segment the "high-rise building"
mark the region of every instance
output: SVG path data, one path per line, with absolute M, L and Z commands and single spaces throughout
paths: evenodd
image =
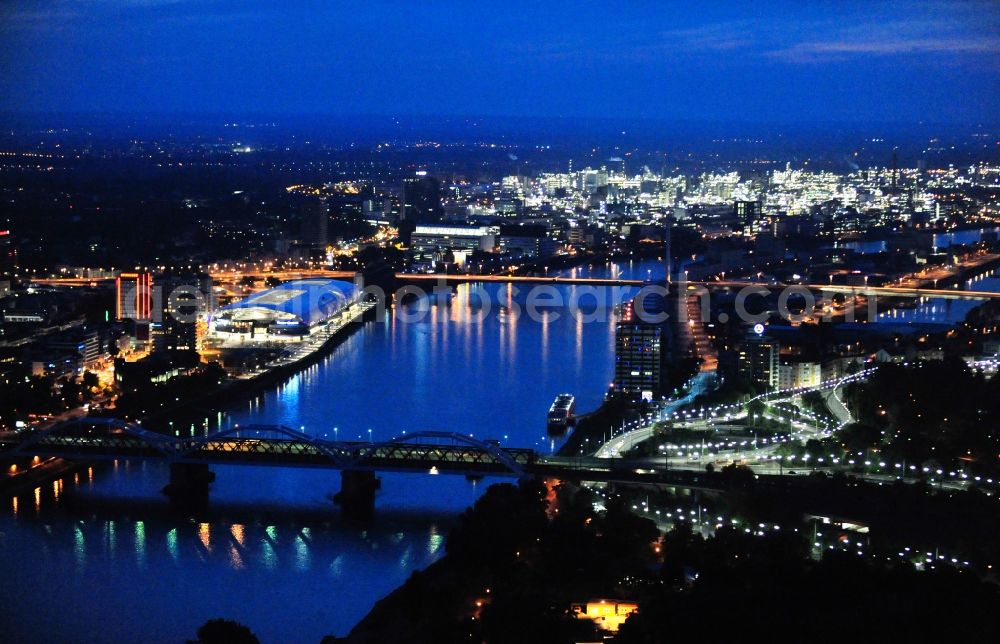
M 116 281 L 116 319 L 148 320 L 152 319 L 153 309 L 153 278 L 150 272 L 138 271 L 140 272 L 121 272 Z
M 616 325 L 615 338 L 615 373 L 613 386 L 616 393 L 631 399 L 650 398 L 660 392 L 662 384 L 663 336 L 663 325 L 644 321 L 637 316 L 632 301 L 623 306 L 622 316 Z
M 744 235 L 752 235 L 757 229 L 762 218 L 762 210 L 760 201 L 744 201 L 735 201 L 734 208 L 736 217 L 742 228 Z
M 12 277 L 14 266 L 14 251 L 12 243 L 12 233 L 9 218 L 0 216 L 0 281 L 7 282 L 9 289 L 9 281 Z
M 325 198 L 311 198 L 301 205 L 301 237 L 303 244 L 312 247 L 324 248 L 328 245 L 329 211 L 329 206 Z
M 167 274 L 157 276 L 157 300 L 156 305 L 159 309 L 152 325 L 151 332 L 154 352 L 172 351 L 197 351 L 206 328 L 203 314 L 213 310 L 212 279 L 208 274 L 193 272 Z
M 751 383 L 769 389 L 777 389 L 779 382 L 779 345 L 777 341 L 765 334 L 765 328 L 762 324 L 758 324 L 747 333 L 739 352 L 739 375 Z
M 441 221 L 443 213 L 441 197 L 441 189 L 438 180 L 423 173 L 418 173 L 418 176 L 405 179 L 403 187 L 403 198 L 402 219 L 413 224 L 435 223 Z

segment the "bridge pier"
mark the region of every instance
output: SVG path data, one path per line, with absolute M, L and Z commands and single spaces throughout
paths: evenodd
M 374 511 L 375 493 L 380 487 L 380 482 L 373 471 L 361 470 L 341 470 L 341 489 L 334 497 L 334 501 L 340 505 L 343 515 L 350 519 L 367 520 L 372 518 Z
M 170 463 L 170 481 L 163 489 L 164 494 L 172 498 L 185 497 L 203 497 L 207 498 L 209 486 L 215 479 L 215 474 L 209 468 L 208 464 L 194 463 Z

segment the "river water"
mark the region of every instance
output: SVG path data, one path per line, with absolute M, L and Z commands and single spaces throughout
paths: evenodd
M 343 635 L 383 596 L 442 555 L 447 529 L 491 481 L 469 482 L 462 476 L 386 474 L 376 504 L 376 521 L 367 527 L 343 521 L 328 496 L 339 488 L 339 474 L 330 471 L 230 466 L 216 468 L 209 513 L 195 521 L 174 514 L 159 491 L 168 479 L 164 466 L 125 462 L 81 474 L 76 481 L 49 485 L 12 501 L 0 516 L 0 577 L 6 590 L 0 610 L 10 641 L 109 641 L 179 642 L 191 637 L 205 620 L 221 616 L 248 624 L 264 642 L 317 642 L 325 634 Z M 581 309 L 606 313 L 587 323 L 561 309 L 547 308 L 537 320 L 526 314 L 526 293 L 510 285 L 488 284 L 479 292 L 466 284 L 451 295 L 409 305 L 407 313 L 425 307 L 423 319 L 406 322 L 397 316 L 362 327 L 318 364 L 222 416 L 222 425 L 252 422 L 284 425 L 331 438 L 384 441 L 405 431 L 442 430 L 498 439 L 509 445 L 549 451 L 556 447 L 544 430 L 546 411 L 557 393 L 575 393 L 579 412 L 597 407 L 607 389 L 613 369 L 613 301 L 581 296 Z M 654 262 L 577 268 L 567 273 L 662 278 L 663 270 Z M 559 286 L 556 290 L 568 301 L 579 287 Z
M 96 642 L 110 641 L 182 642 L 209 618 L 224 617 L 247 623 L 264 642 L 317 642 L 325 634 L 343 635 L 383 596 L 442 555 L 447 530 L 491 481 L 470 482 L 459 476 L 385 474 L 376 505 L 376 520 L 368 527 L 343 521 L 328 496 L 340 487 L 337 472 L 255 467 L 217 467 L 208 514 L 195 520 L 174 514 L 159 491 L 168 478 L 163 466 L 125 462 L 79 474 L 76 481 L 52 484 L 10 501 L 0 514 L 0 575 L 6 591 L 0 608 L 5 637 L 11 641 Z M 574 392 L 579 412 L 597 407 L 607 388 L 613 369 L 613 297 L 599 305 L 584 295 L 581 307 L 605 313 L 589 323 L 552 308 L 536 320 L 525 313 L 526 293 L 508 285 L 490 284 L 479 291 L 464 285 L 452 295 L 409 306 L 427 308 L 419 321 L 405 321 L 398 316 L 364 326 L 318 364 L 220 417 L 223 425 L 252 422 L 284 425 L 331 438 L 377 441 L 420 430 L 454 431 L 548 452 L 557 447 L 545 433 L 545 413 L 556 393 Z M 974 304 L 938 300 L 887 316 L 887 321 L 956 321 Z M 565 274 L 662 280 L 663 268 L 657 261 L 579 267 Z M 1000 279 L 995 275 L 968 284 L 979 290 L 1000 290 Z M 580 290 L 562 285 L 556 288 L 566 302 Z
M 923 323 L 952 325 L 964 320 L 968 313 L 983 302 L 974 300 L 959 300 L 939 298 L 920 298 L 914 308 L 900 308 L 879 313 L 878 322 L 892 324 Z M 992 271 L 963 282 L 961 290 L 984 292 L 1000 292 L 1000 271 Z
M 976 243 L 987 233 L 1000 233 L 1000 227 L 988 227 L 980 229 L 969 229 L 944 233 L 937 233 L 933 235 L 933 247 L 940 249 L 944 249 L 954 245 L 963 245 Z M 870 254 L 886 252 L 890 246 L 886 240 L 866 240 L 858 241 L 838 242 L 834 247 L 851 249 L 862 254 Z

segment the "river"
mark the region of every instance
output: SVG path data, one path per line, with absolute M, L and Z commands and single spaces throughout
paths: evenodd
M 490 480 L 473 483 L 460 476 L 385 474 L 376 505 L 376 519 L 369 528 L 343 521 L 328 496 L 339 488 L 339 474 L 328 471 L 229 466 L 216 468 L 208 515 L 195 520 L 175 515 L 159 491 L 168 478 L 164 466 L 122 462 L 12 500 L 0 516 L 0 578 L 6 580 L 2 612 L 10 641 L 110 641 L 179 642 L 192 637 L 205 620 L 221 616 L 248 624 L 263 642 L 317 642 L 326 634 L 343 635 L 383 596 L 442 555 L 445 535 L 462 510 L 472 504 Z M 460 432 L 548 452 L 556 447 L 545 431 L 545 412 L 557 393 L 575 393 L 579 412 L 597 407 L 609 384 L 613 368 L 614 316 L 586 323 L 552 307 L 536 320 L 527 315 L 525 288 L 491 283 L 479 291 L 465 284 L 453 294 L 407 306 L 408 314 L 425 306 L 423 320 L 405 321 L 396 315 L 364 326 L 316 365 L 222 416 L 222 425 L 251 422 L 282 424 L 331 438 L 385 440 L 407 431 L 440 430 Z M 659 263 L 633 263 L 576 268 L 566 274 L 663 278 Z M 580 305 L 587 310 L 608 313 L 614 305 L 584 296 Z M 556 290 L 568 300 L 578 287 L 559 286 Z
M 376 520 L 368 528 L 343 521 L 328 496 L 339 488 L 339 474 L 329 471 L 227 466 L 217 468 L 208 514 L 195 520 L 174 514 L 159 491 L 168 478 L 163 466 L 124 462 L 41 488 L 11 501 L 0 515 L 0 577 L 6 581 L 2 611 L 6 638 L 12 641 L 95 642 L 109 641 L 182 642 L 209 618 L 224 617 L 247 623 L 264 642 L 317 642 L 326 634 L 343 635 L 383 596 L 442 555 L 447 530 L 491 481 L 470 482 L 459 476 L 385 474 L 376 505 Z M 251 422 L 281 424 L 332 438 L 384 441 L 405 431 L 440 430 L 460 432 L 548 452 L 557 447 L 545 433 L 545 413 L 556 393 L 574 392 L 579 412 L 598 406 L 612 377 L 614 316 L 585 324 L 557 308 L 534 320 L 525 313 L 525 288 L 492 284 L 482 287 L 490 306 L 482 305 L 477 290 L 465 284 L 452 295 L 408 306 L 408 314 L 423 306 L 427 313 L 417 322 L 395 317 L 366 325 L 316 365 L 222 416 L 222 425 Z M 887 321 L 955 321 L 976 303 L 935 301 L 887 315 Z M 567 275 L 662 279 L 663 269 L 656 261 L 573 268 Z M 1000 290 L 997 274 L 969 283 L 976 290 Z M 585 296 L 581 305 L 608 313 L 613 304 L 609 297 L 601 307 Z M 577 287 L 559 286 L 556 290 L 568 301 Z
M 964 245 L 976 243 L 982 239 L 983 235 L 988 233 L 993 234 L 1000 233 L 1000 227 L 987 227 L 981 228 L 968 229 L 944 233 L 934 233 L 932 242 L 933 248 L 944 249 L 954 245 Z M 860 241 L 837 242 L 833 247 L 851 249 L 862 254 L 873 254 L 887 252 L 889 248 L 889 242 L 885 240 L 864 240 Z

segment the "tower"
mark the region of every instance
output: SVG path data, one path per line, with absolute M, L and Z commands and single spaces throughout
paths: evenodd
M 894 148 L 892 155 L 892 168 L 891 187 L 893 192 L 895 192 L 897 188 L 898 180 L 898 161 L 897 148 Z
M 669 212 L 666 217 L 666 221 L 664 234 L 665 250 L 665 283 L 668 287 L 672 282 L 672 243 L 671 218 L 672 216 Z

